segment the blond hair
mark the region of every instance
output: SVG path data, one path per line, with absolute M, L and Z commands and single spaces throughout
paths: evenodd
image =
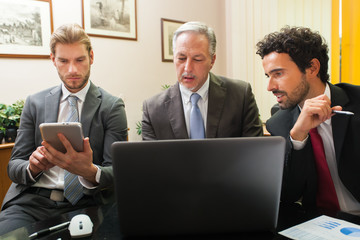
M 50 40 L 50 49 L 52 54 L 55 55 L 55 48 L 57 43 L 66 44 L 80 43 L 84 44 L 89 54 L 91 54 L 90 53 L 92 49 L 91 42 L 89 37 L 84 30 L 84 29 L 77 24 L 65 24 L 56 29 L 53 33 Z

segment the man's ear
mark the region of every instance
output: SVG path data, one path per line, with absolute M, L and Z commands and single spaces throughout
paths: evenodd
M 89 54 L 90 60 L 90 65 L 92 65 L 94 60 L 94 53 L 92 49 Z
M 306 68 L 306 73 L 313 77 L 319 76 L 318 75 L 321 66 L 319 60 L 316 58 L 314 58 L 310 61 L 311 65 L 307 70 Z
M 55 57 L 53 53 L 50 53 L 50 58 L 52 61 L 54 65 L 55 66 L 56 66 Z
M 211 62 L 211 68 L 212 68 L 215 62 L 216 58 L 216 54 L 215 53 L 212 57 Z

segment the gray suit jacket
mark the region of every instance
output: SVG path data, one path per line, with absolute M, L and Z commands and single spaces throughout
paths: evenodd
M 111 144 L 116 141 L 125 141 L 127 138 L 127 122 L 124 108 L 124 104 L 122 100 L 111 95 L 102 89 L 97 87 L 90 82 L 90 87 L 85 99 L 83 107 L 81 120 L 84 137 L 89 137 L 92 150 L 93 150 L 93 162 L 101 168 L 101 175 L 99 185 L 96 189 L 89 190 L 84 188 L 84 194 L 93 195 L 96 201 L 100 203 L 105 203 L 110 196 L 112 197 L 113 174 L 112 169 L 112 162 L 110 148 Z M 29 157 L 36 148 L 41 145 L 42 139 L 39 127 L 40 124 L 46 122 L 57 122 L 61 92 L 61 86 L 57 86 L 30 96 L 26 99 L 24 108 L 22 113 L 17 137 L 8 166 L 8 175 L 13 182 L 10 187 L 3 201 L 2 207 L 9 201 L 20 194 L 35 183 L 29 177 L 26 169 L 28 165 Z
M 206 138 L 242 137 L 259 136 L 263 135 L 262 126 L 254 96 L 252 92 L 250 84 L 243 81 L 233 80 L 223 77 L 218 77 L 210 72 L 210 79 L 208 101 L 208 108 L 206 130 Z M 142 136 L 144 140 L 189 139 L 186 127 L 181 95 L 179 88 L 179 82 L 165 91 L 143 102 Z

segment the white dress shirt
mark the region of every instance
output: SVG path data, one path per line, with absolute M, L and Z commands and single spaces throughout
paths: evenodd
M 360 204 L 341 182 L 338 172 L 335 151 L 333 138 L 331 118 L 326 121 L 320 124 L 317 129 L 322 139 L 324 145 L 324 149 L 327 162 L 334 184 L 340 207 L 342 211 L 351 213 L 356 214 L 360 214 Z M 293 144 L 294 149 L 298 150 L 302 149 L 305 145 L 308 139 L 308 137 L 303 141 L 296 141 L 292 139 L 291 140 Z M 325 93 L 331 101 L 331 93 L 328 84 L 326 86 Z
M 206 81 L 203 85 L 196 93 L 198 93 L 201 97 L 198 101 L 198 106 L 200 110 L 204 122 L 205 132 L 206 130 L 207 115 L 208 107 L 208 99 L 209 79 L 210 77 L 208 73 L 208 77 Z M 180 91 L 182 99 L 184 115 L 185 117 L 185 121 L 188 134 L 189 137 L 190 135 L 190 119 L 191 103 L 190 98 L 193 93 L 193 92 L 188 89 L 181 84 L 179 84 Z

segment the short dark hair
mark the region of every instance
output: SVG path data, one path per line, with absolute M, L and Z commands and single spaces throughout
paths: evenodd
M 260 55 L 262 59 L 267 55 L 273 52 L 282 53 L 287 53 L 298 67 L 303 74 L 307 68 L 311 67 L 311 60 L 315 58 L 319 60 L 320 64 L 320 70 L 318 76 L 323 82 L 327 82 L 329 80 L 328 67 L 328 62 L 329 58 L 328 53 L 328 47 L 323 37 L 317 32 L 310 31 L 311 29 L 303 27 L 292 27 L 286 26 L 278 32 L 271 33 L 265 36 L 263 40 L 259 41 L 256 46 L 257 50 L 256 54 Z

